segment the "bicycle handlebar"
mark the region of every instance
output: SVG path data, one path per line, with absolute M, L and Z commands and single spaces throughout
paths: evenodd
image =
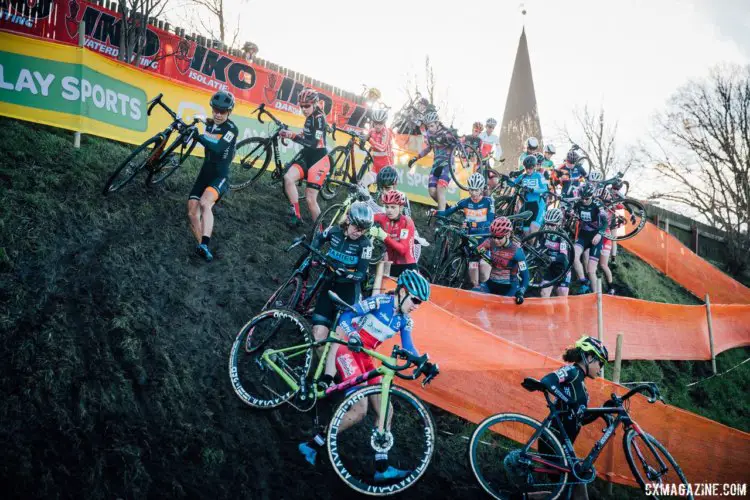
M 288 126 L 279 120 L 271 113 L 265 108 L 265 103 L 261 103 L 251 114 L 252 115 L 258 113 L 258 119 L 261 124 L 265 123 L 262 118 L 263 114 L 268 115 L 271 120 L 279 127 L 283 129 L 288 129 Z
M 644 384 L 639 384 L 629 391 L 621 398 L 612 392 L 611 399 L 617 403 L 621 404 L 637 393 L 649 393 L 649 397 L 647 397 L 648 402 L 652 404 L 658 400 L 662 400 L 658 387 L 652 383 L 648 383 Z
M 427 353 L 420 356 L 416 356 L 404 349 L 402 349 L 396 344 L 392 351 L 391 357 L 398 359 L 403 359 L 408 362 L 404 365 L 391 365 L 390 363 L 383 361 L 382 365 L 394 371 L 396 376 L 402 379 L 409 380 L 416 380 L 420 375 L 425 374 L 426 376 L 422 383 L 423 387 L 429 384 L 439 373 L 439 367 L 437 364 L 429 363 L 429 357 Z M 413 365 L 417 365 L 411 375 L 404 375 L 400 373 Z
M 301 246 L 306 249 L 310 252 L 317 256 L 326 267 L 333 272 L 335 272 L 335 267 L 331 265 L 327 256 L 323 255 L 320 251 L 314 248 L 309 244 L 305 242 L 306 236 L 302 235 L 294 239 L 292 243 L 285 251 L 288 252 L 297 247 L 297 246 Z

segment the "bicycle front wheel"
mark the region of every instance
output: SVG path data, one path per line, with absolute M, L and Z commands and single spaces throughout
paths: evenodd
M 468 192 L 468 179 L 470 175 L 480 169 L 482 165 L 481 157 L 472 146 L 464 145 L 466 146 L 456 148 L 453 161 L 450 167 L 450 173 L 453 180 L 460 189 Z
M 605 206 L 609 222 L 610 236 L 607 237 L 614 241 L 622 241 L 636 236 L 645 226 L 647 219 L 645 209 L 639 201 L 628 198 L 614 201 Z
M 670 498 L 679 496 L 685 498 L 694 498 L 688 488 L 689 483 L 678 464 L 664 446 L 651 435 L 637 433 L 634 429 L 630 429 L 623 438 L 623 446 L 628 464 L 635 478 L 642 490 L 646 491 L 646 485 L 652 485 L 653 490 L 647 493 L 655 498 Z M 653 446 L 655 453 L 648 446 L 647 441 Z M 683 494 L 679 494 L 679 488 L 683 488 Z M 672 495 L 673 489 L 677 491 Z M 659 485 L 664 485 L 662 490 Z
M 176 171 L 189 157 L 196 145 L 197 140 L 193 140 L 186 144 L 184 142 L 184 135 L 180 134 L 175 140 L 167 149 L 165 154 L 163 154 L 159 160 L 159 164 L 152 170 L 149 173 L 146 180 L 146 185 L 150 187 L 158 184 L 164 181 Z
M 303 285 L 302 275 L 295 274 L 277 289 L 264 305 L 263 310 L 275 308 L 282 308 L 296 310 L 298 305 Z
M 521 240 L 522 247 L 526 257 L 526 262 L 529 275 L 529 288 L 535 288 L 553 286 L 563 280 L 573 265 L 575 253 L 572 241 L 565 233 L 544 229 L 528 235 Z M 556 262 L 550 254 L 557 251 L 564 252 L 567 257 L 567 264 Z M 557 250 L 551 249 L 547 243 L 553 243 Z
M 242 140 L 237 144 L 235 159 L 230 165 L 230 189 L 237 191 L 246 188 L 256 182 L 267 169 L 272 157 L 272 143 L 270 139 L 262 137 L 252 137 Z M 239 163 L 235 163 L 238 159 Z
M 567 461 L 560 441 L 549 429 L 545 429 L 535 440 L 531 442 L 533 436 L 541 426 L 540 422 L 522 414 L 504 413 L 489 417 L 480 423 L 472 435 L 469 447 L 469 459 L 472 470 L 479 483 L 486 492 L 494 498 L 502 500 L 514 498 L 543 498 L 547 500 L 554 500 L 560 496 L 568 480 L 568 473 L 556 473 L 554 468 L 539 461 L 540 460 L 563 467 L 567 467 Z
M 330 168 L 327 178 L 320 192 L 321 197 L 326 200 L 330 200 L 336 197 L 340 186 L 335 183 L 330 183 L 331 180 L 338 181 L 347 181 L 347 174 L 348 176 L 350 150 L 345 146 L 337 146 L 328 154 L 329 158 Z
M 149 139 L 133 151 L 128 156 L 117 168 L 107 181 L 103 190 L 104 195 L 118 191 L 132 180 L 147 164 L 150 158 L 154 152 L 154 148 L 160 147 L 165 139 L 161 134 L 157 135 Z
M 291 398 L 296 392 L 274 368 L 275 367 L 297 382 L 308 377 L 313 359 L 313 349 L 309 346 L 313 341 L 312 328 L 302 316 L 290 310 L 282 309 L 269 309 L 257 315 L 241 328 L 231 348 L 229 363 L 229 374 L 234 391 L 244 403 L 255 408 L 266 409 L 277 407 Z M 299 347 L 275 353 L 266 360 L 262 356 L 269 351 L 295 347 Z
M 338 203 L 329 206 L 321 213 L 315 221 L 311 230 L 310 231 L 310 242 L 312 243 L 317 235 L 324 230 L 341 223 L 345 214 L 342 203 Z
M 327 440 L 330 461 L 339 477 L 349 486 L 360 493 L 377 496 L 391 495 L 409 488 L 424 474 L 432 458 L 435 447 L 435 424 L 432 416 L 425 404 L 409 391 L 393 385 L 389 389 L 389 408 L 379 408 L 383 389 L 382 383 L 362 388 L 351 394 L 337 407 L 329 425 Z M 388 465 L 404 472 L 404 477 L 376 480 L 375 455 L 387 457 Z M 386 412 L 384 432 L 378 430 L 378 415 L 381 410 Z

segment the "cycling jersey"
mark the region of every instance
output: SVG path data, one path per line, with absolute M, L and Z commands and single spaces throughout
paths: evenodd
M 394 156 L 392 146 L 392 133 L 385 125 L 380 132 L 373 128 L 370 130 L 367 139 L 371 146 L 370 154 L 373 158 L 373 171 L 376 174 L 385 166 L 394 164 Z
M 514 179 L 509 179 L 509 183 L 512 185 L 524 187 L 529 190 L 524 196 L 524 200 L 532 202 L 543 200 L 541 195 L 548 191 L 547 183 L 542 173 L 535 171 L 530 174 L 523 173 Z
M 318 249 L 325 241 L 330 243 L 327 255 L 337 265 L 347 271 L 345 276 L 335 276 L 334 281 L 341 283 L 358 283 L 365 279 L 372 254 L 372 245 L 369 239 L 363 236 L 356 240 L 348 239 L 341 227 L 335 226 L 316 235 L 313 247 Z
M 459 210 L 463 211 L 469 234 L 480 234 L 489 232 L 489 226 L 495 217 L 495 211 L 494 202 L 491 197 L 483 197 L 480 201 L 474 202 L 470 197 L 461 199 L 459 202 L 443 211 L 438 211 L 437 214 L 443 216 L 449 216 Z
M 188 199 L 199 200 L 205 189 L 210 187 L 216 191 L 219 199 L 228 189 L 229 164 L 230 165 L 235 153 L 238 129 L 232 121 L 228 119 L 219 126 L 211 120 L 207 121 L 205 132 L 196 136 L 196 140 L 205 147 L 205 158 L 198 176 Z
M 330 169 L 330 165 L 326 143 L 326 131 L 327 127 L 324 113 L 317 106 L 313 113 L 305 119 L 302 132 L 291 136 L 292 140 L 303 146 L 293 163 L 299 172 L 300 178 L 307 181 L 307 188 L 320 189 L 325 181 Z
M 582 418 L 588 405 L 589 395 L 585 383 L 585 374 L 582 368 L 576 364 L 572 364 L 563 367 L 543 377 L 540 381 L 551 393 L 557 396 L 556 407 L 563 411 L 571 411 L 566 415 L 562 415 L 561 419 L 567 431 L 571 428 L 578 430 L 583 422 Z M 576 436 L 570 436 L 572 441 Z
M 306 148 L 311 149 L 326 150 L 326 132 L 327 126 L 324 112 L 316 107 L 312 114 L 305 119 L 302 132 L 292 135 L 290 139 Z
M 480 250 L 489 250 L 492 263 L 492 268 L 490 276 L 490 280 L 502 284 L 512 284 L 518 282 L 518 274 L 520 271 L 521 277 L 521 282 L 519 290 L 524 293 L 529 283 L 529 275 L 526 264 L 525 255 L 522 249 L 515 241 L 506 246 L 501 246 L 496 243 L 494 239 L 487 239 L 477 247 Z
M 415 227 L 413 222 L 410 217 L 402 215 L 396 220 L 391 220 L 383 213 L 376 213 L 374 219 L 376 224 L 380 225 L 388 235 L 384 241 L 389 261 L 395 264 L 413 264 L 417 262 L 414 255 L 414 245 Z
M 562 184 L 562 189 L 561 193 L 563 197 L 568 197 L 572 196 L 572 189 L 580 184 L 581 180 L 587 178 L 587 174 L 583 168 L 579 165 L 570 165 L 565 163 L 556 170 L 557 177 Z
M 573 209 L 579 219 L 578 228 L 579 232 L 592 233 L 598 233 L 603 236 L 607 228 L 607 216 L 606 211 L 601 203 L 597 200 L 593 200 L 590 204 L 586 205 L 580 200 L 574 204 Z
M 561 235 L 557 235 L 550 233 L 543 233 L 544 239 L 541 243 L 546 249 L 546 254 L 550 257 L 552 261 L 544 274 L 542 285 L 545 285 L 560 274 L 560 272 L 568 266 L 569 257 L 569 247 L 567 242 Z M 568 287 L 570 280 L 570 272 L 569 270 L 564 279 L 556 285 L 560 287 Z
M 447 127 L 442 126 L 434 133 L 427 131 L 425 134 L 425 147 L 421 150 L 417 156 L 418 159 L 424 157 L 432 150 L 434 157 L 434 162 L 443 161 L 447 161 L 452 165 L 453 157 L 453 152 L 455 148 L 456 138 Z
M 485 129 L 479 135 L 480 140 L 481 138 L 482 144 L 480 150 L 481 155 L 484 159 L 491 155 L 496 161 L 499 161 L 501 154 L 499 146 L 499 140 L 498 136 L 494 135 L 488 135 Z
M 478 135 L 465 135 L 462 139 L 464 143 L 474 148 L 477 152 L 481 154 L 482 141 Z
M 418 356 L 419 354 L 411 338 L 413 323 L 410 317 L 398 311 L 398 300 L 394 294 L 380 294 L 368 298 L 354 305 L 354 311 L 345 311 L 340 317 L 339 325 L 348 336 L 357 331 L 360 336 L 364 347 L 374 350 L 381 344 L 398 333 L 400 334 L 404 349 Z

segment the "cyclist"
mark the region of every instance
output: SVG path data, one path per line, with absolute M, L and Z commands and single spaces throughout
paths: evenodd
M 468 182 L 470 197 L 461 199 L 458 203 L 443 211 L 437 211 L 436 214 L 442 216 L 448 216 L 460 210 L 464 213 L 464 223 L 470 235 L 487 235 L 491 224 L 495 217 L 494 201 L 491 197 L 483 195 L 486 183 L 482 173 L 476 172 L 469 177 Z M 468 274 L 473 287 L 477 288 L 480 283 L 487 280 L 492 266 L 478 255 L 470 260 Z M 480 243 L 487 238 L 480 238 Z
M 502 160 L 502 149 L 500 146 L 498 135 L 492 134 L 498 122 L 493 118 L 488 118 L 485 124 L 485 130 L 479 136 L 482 142 L 480 153 L 485 162 L 485 166 L 491 166 L 489 160 L 491 157 L 497 165 Z M 489 191 L 493 190 L 499 182 L 499 178 L 492 172 L 488 174 L 488 185 Z
M 204 133 L 199 135 L 197 128 L 193 127 L 189 137 L 194 137 L 205 149 L 205 156 L 203 164 L 189 196 L 187 205 L 188 217 L 191 229 L 197 241 L 196 253 L 209 262 L 213 259 L 209 246 L 214 224 L 213 205 L 227 192 L 229 184 L 228 180 L 229 168 L 235 153 L 238 128 L 229 118 L 235 103 L 234 96 L 228 91 L 218 91 L 211 97 L 212 119 L 207 121 Z
M 558 276 L 561 270 L 568 266 L 568 253 L 569 249 L 568 244 L 563 238 L 547 233 L 543 233 L 546 235 L 542 243 L 548 250 L 548 256 L 553 260 L 544 275 L 540 292 L 541 297 L 549 297 L 554 293 L 559 296 L 567 296 L 571 279 L 571 272 L 569 269 L 564 278 L 554 286 L 545 286 L 551 278 Z M 545 214 L 544 225 L 546 229 L 560 231 L 563 218 L 563 213 L 561 209 L 557 208 L 549 208 Z
M 399 191 L 391 190 L 380 196 L 385 209 L 384 213 L 376 213 L 373 219 L 379 230 L 377 236 L 385 243 L 388 260 L 391 264 L 390 276 L 397 277 L 407 269 L 417 269 L 416 259 L 414 255 L 415 237 L 415 228 L 414 223 L 410 217 L 401 213 L 406 201 L 406 196 Z
M 337 371 L 343 381 L 359 376 L 375 368 L 372 359 L 361 351 L 362 347 L 373 350 L 387 340 L 399 333 L 403 348 L 415 355 L 419 355 L 412 339 L 413 322 L 409 314 L 430 298 L 430 283 L 416 271 L 408 268 L 399 276 L 395 291 L 385 294 L 375 295 L 356 304 L 354 310 L 342 313 L 337 330 L 337 337 L 348 340 L 348 345 L 337 345 L 330 351 L 329 358 L 334 358 Z M 359 401 L 346 415 L 339 429 L 340 433 L 359 422 L 366 415 L 369 402 L 380 415 L 380 395 Z M 375 481 L 382 481 L 400 479 L 409 475 L 412 471 L 400 470 L 388 464 L 387 452 L 375 454 Z M 323 436 L 319 434 L 309 441 L 301 443 L 298 448 L 308 462 L 314 466 L 318 452 L 325 443 Z M 374 386 L 382 381 L 378 378 L 370 379 L 367 383 Z
M 363 135 L 362 139 L 369 142 L 371 146 L 371 154 L 373 161 L 371 170 L 368 170 L 360 181 L 361 186 L 368 187 L 375 181 L 379 172 L 386 166 L 394 165 L 394 156 L 392 146 L 392 132 L 385 124 L 388 118 L 388 112 L 384 109 L 373 110 L 371 115 L 372 127 L 367 134 Z
M 557 397 L 556 404 L 557 409 L 569 412 L 561 416 L 562 426 L 570 441 L 574 443 L 583 425 L 587 425 L 597 420 L 599 415 L 590 415 L 586 412 L 589 401 L 589 397 L 585 382 L 586 376 L 593 379 L 599 377 L 604 366 L 608 361 L 608 350 L 602 342 L 593 337 L 584 336 L 577 340 L 573 347 L 566 350 L 562 357 L 569 364 L 543 377 L 540 381 L 550 393 Z M 578 484 L 576 488 L 575 498 L 589 499 L 585 484 Z M 539 453 L 544 454 L 553 454 L 552 450 L 545 440 L 539 440 Z M 562 439 L 556 426 L 552 426 L 551 430 Z M 602 417 L 607 420 L 609 416 Z
M 473 123 L 472 128 L 472 133 L 464 136 L 461 139 L 462 142 L 474 148 L 477 153 L 481 153 L 482 139 L 481 141 L 480 135 L 483 130 L 483 126 L 481 122 L 478 121 Z
M 567 153 L 565 161 L 556 171 L 556 175 L 561 183 L 561 196 L 567 198 L 576 196 L 575 190 L 579 187 L 581 181 L 587 178 L 587 172 L 577 163 L 580 158 L 576 151 L 572 150 Z
M 525 188 L 523 211 L 530 210 L 533 214 L 524 227 L 524 234 L 538 231 L 542 223 L 546 210 L 546 203 L 543 196 L 548 190 L 548 185 L 542 173 L 535 171 L 537 160 L 535 155 L 529 155 L 523 161 L 524 173 L 518 176 L 514 179 L 507 178 L 507 182 L 512 185 Z
M 524 294 L 529 283 L 529 275 L 526 264 L 525 255 L 521 247 L 512 239 L 513 226 L 511 221 L 506 217 L 501 216 L 495 219 L 490 226 L 491 239 L 487 239 L 479 245 L 478 250 L 488 255 L 492 262 L 492 267 L 489 279 L 481 285 L 482 291 L 498 295 L 515 297 L 516 305 L 524 303 Z M 520 285 L 518 278 L 519 272 L 521 276 Z
M 316 105 L 319 99 L 318 93 L 313 89 L 309 88 L 301 91 L 298 96 L 298 102 L 305 119 L 302 133 L 295 133 L 285 129 L 280 132 L 281 136 L 289 139 L 303 146 L 294 163 L 284 176 L 284 189 L 291 206 L 289 224 L 292 228 L 302 224 L 299 202 L 299 197 L 296 184 L 300 180 L 306 180 L 306 199 L 308 208 L 313 222 L 317 219 L 321 211 L 317 201 L 318 193 L 326 178 L 330 169 L 330 164 L 326 146 L 326 133 L 327 127 L 325 113 Z
M 370 241 L 365 235 L 372 227 L 374 217 L 371 209 L 365 202 L 356 202 L 351 205 L 346 221 L 341 227 L 335 226 L 317 234 L 312 246 L 318 250 L 325 241 L 330 244 L 327 256 L 336 267 L 335 273 L 322 288 L 316 302 L 312 317 L 313 333 L 316 340 L 322 340 L 326 338 L 330 330 L 335 313 L 335 308 L 328 295 L 327 291 L 332 290 L 348 303 L 353 303 L 359 300 L 361 282 L 366 279 L 368 268 L 372 253 L 372 245 Z
M 543 151 L 543 157 L 540 163 L 540 167 L 543 172 L 545 172 L 545 176 L 548 178 L 552 171 L 554 171 L 555 167 L 552 157 L 556 154 L 556 147 L 552 144 L 545 144 Z
M 580 189 L 580 199 L 574 204 L 572 209 L 579 219 L 574 247 L 575 255 L 573 265 L 581 287 L 581 293 L 586 293 L 590 291 L 590 284 L 596 282 L 596 271 L 601 252 L 604 236 L 607 226 L 607 216 L 605 210 L 599 201 L 594 199 L 594 188 L 589 184 L 585 184 Z M 588 278 L 587 278 L 580 258 L 588 248 L 589 254 L 587 269 Z
M 524 160 L 529 156 L 536 156 L 539 146 L 539 140 L 535 137 L 529 137 L 526 142 L 526 150 L 519 155 L 518 166 L 518 170 L 523 172 L 524 168 Z
M 427 131 L 425 135 L 426 147 L 415 156 L 408 163 L 409 168 L 417 161 L 433 150 L 434 162 L 430 174 L 428 185 L 429 195 L 438 203 L 438 210 L 446 210 L 446 191 L 451 179 L 450 172 L 453 162 L 453 156 L 456 143 L 456 138 L 449 129 L 440 123 L 438 113 L 429 111 L 424 117 L 424 121 L 427 125 Z

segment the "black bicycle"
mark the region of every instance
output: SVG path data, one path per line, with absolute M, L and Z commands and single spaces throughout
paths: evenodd
M 687 487 L 688 482 L 679 466 L 664 446 L 635 423 L 629 413 L 629 398 L 638 393 L 648 394 L 650 404 L 662 399 L 655 384 L 639 384 L 621 397 L 613 393 L 603 408 L 587 408 L 587 414 L 600 416 L 607 422 L 602 435 L 585 458 L 578 457 L 560 419 L 570 412 L 558 409 L 546 387 L 533 378 L 526 378 L 521 385 L 529 392 L 543 391 L 550 412 L 548 417 L 542 422 L 528 416 L 516 413 L 503 413 L 491 416 L 481 422 L 472 435 L 469 448 L 469 460 L 475 476 L 484 490 L 496 499 L 527 498 L 554 500 L 562 495 L 567 485 L 592 483 L 596 477 L 594 463 L 620 424 L 624 424 L 623 447 L 628 464 L 637 482 L 644 491 L 647 484 L 684 485 L 687 498 L 693 498 Z
M 346 145 L 337 146 L 329 152 L 330 168 L 329 174 L 321 190 L 321 196 L 328 201 L 337 195 L 337 189 L 341 182 L 348 182 L 357 185 L 373 163 L 373 159 L 370 152 L 366 147 L 365 143 L 357 132 L 353 132 L 338 128 L 333 124 L 331 131 L 334 142 L 338 131 L 351 136 Z M 357 155 L 354 149 L 356 144 L 364 156 L 361 165 L 357 170 Z
M 173 121 L 168 127 L 147 140 L 135 149 L 116 169 L 106 182 L 103 191 L 104 195 L 118 191 L 134 179 L 137 174 L 145 168 L 148 174 L 145 182 L 147 186 L 154 186 L 164 181 L 170 176 L 185 162 L 192 152 L 198 141 L 190 135 L 189 128 L 200 122 L 205 124 L 205 118 L 195 116 L 190 124 L 186 123 L 162 101 L 163 94 L 160 94 L 148 102 L 147 115 L 150 116 L 153 109 L 156 105 L 160 106 L 172 117 Z M 177 135 L 172 142 L 168 145 L 170 139 L 175 131 Z

